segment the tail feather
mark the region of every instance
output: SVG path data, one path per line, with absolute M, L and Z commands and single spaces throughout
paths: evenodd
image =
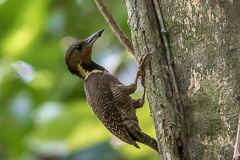
M 130 125 L 132 126 L 128 126 L 128 130 L 131 137 L 134 141 L 137 141 L 149 146 L 150 147 L 159 153 L 160 152 L 159 150 L 157 141 L 155 139 L 144 133 L 143 133 L 138 125 Z
M 147 145 L 159 153 L 159 150 L 157 141 L 153 138 L 142 132 L 140 134 L 141 137 L 144 137 L 138 141 L 142 143 L 146 145 Z

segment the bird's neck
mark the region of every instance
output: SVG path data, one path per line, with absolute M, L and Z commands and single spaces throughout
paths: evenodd
M 83 80 L 87 80 L 88 76 L 93 73 L 97 73 L 102 72 L 107 70 L 103 67 L 92 61 L 89 63 L 85 63 L 82 61 L 78 64 L 77 68 L 78 72 L 78 75 L 79 77 L 85 79 Z

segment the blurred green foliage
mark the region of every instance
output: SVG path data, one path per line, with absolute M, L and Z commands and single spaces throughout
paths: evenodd
M 83 152 L 85 148 L 89 148 L 110 142 L 115 150 L 125 159 L 138 160 L 148 160 L 158 159 L 158 155 L 150 148 L 140 144 L 141 150 L 136 149 L 132 146 L 123 143 L 116 145 L 115 140 L 95 116 L 86 102 L 82 81 L 76 77 L 72 76 L 67 70 L 64 63 L 64 54 L 68 46 L 75 39 L 86 38 L 91 34 L 101 29 L 105 29 L 103 35 L 95 44 L 94 49 L 93 58 L 118 76 L 125 82 L 129 83 L 133 81 L 137 65 L 133 58 L 125 50 L 114 35 L 98 10 L 94 2 L 89 0 L 8 0 L 0 0 L 0 160 L 23 160 L 51 158 L 60 159 L 64 157 L 71 157 L 71 155 L 80 151 Z M 127 23 L 127 12 L 124 4 L 120 1 L 104 0 L 113 16 L 125 33 L 130 37 L 130 33 Z M 150 115 L 150 112 L 146 104 L 138 113 L 140 124 L 143 130 L 154 137 L 154 129 Z M 113 60 L 116 65 L 109 63 L 109 56 Z M 140 91 L 134 97 L 140 97 Z

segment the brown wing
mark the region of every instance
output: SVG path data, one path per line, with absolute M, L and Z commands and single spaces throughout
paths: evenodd
M 127 143 L 132 144 L 137 147 L 139 147 L 138 146 L 135 141 L 131 138 L 126 128 L 122 122 L 122 120 L 120 114 L 117 109 L 115 105 L 114 98 L 112 92 L 110 88 L 110 84 L 115 83 L 117 84 L 120 83 L 118 79 L 112 75 L 104 72 L 102 73 L 92 73 L 84 83 L 84 87 L 87 99 L 88 102 L 94 112 L 107 129 L 114 135 L 123 141 Z

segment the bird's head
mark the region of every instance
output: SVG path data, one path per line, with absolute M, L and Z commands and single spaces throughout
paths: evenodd
M 104 30 L 101 30 L 96 32 L 86 39 L 82 40 L 79 40 L 69 46 L 66 52 L 65 57 L 65 62 L 69 71 L 73 74 L 74 74 L 82 78 L 85 78 L 86 74 L 91 72 L 91 71 L 95 69 L 95 70 L 98 69 L 93 67 L 99 67 L 92 61 L 91 57 L 92 47 L 95 41 L 100 37 Z

